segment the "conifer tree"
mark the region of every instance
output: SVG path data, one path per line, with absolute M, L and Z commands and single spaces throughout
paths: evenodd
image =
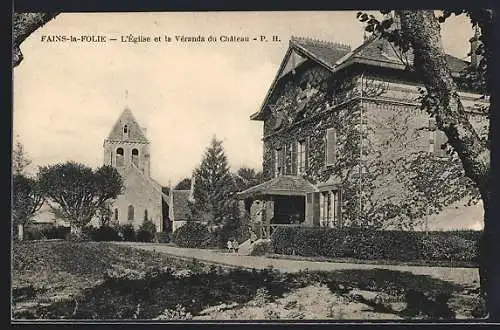
M 209 146 L 206 151 L 199 167 L 195 170 L 194 203 L 197 215 L 207 220 L 209 227 L 220 230 L 221 236 L 218 240 L 226 240 L 225 236 L 229 236 L 238 222 L 238 210 L 236 200 L 234 199 L 235 187 L 235 183 L 229 167 L 227 158 L 221 141 L 214 136 Z

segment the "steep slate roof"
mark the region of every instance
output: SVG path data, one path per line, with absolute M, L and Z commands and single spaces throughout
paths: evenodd
M 173 212 L 174 221 L 183 220 L 188 220 L 190 213 L 189 202 L 188 202 L 190 194 L 190 190 L 173 190 L 170 192 L 172 195 L 172 203 L 171 207 Z
M 282 76 L 281 73 L 284 69 L 293 50 L 294 51 L 316 62 L 334 73 L 335 72 L 354 63 L 364 63 L 377 66 L 399 69 L 403 70 L 405 67 L 397 57 L 389 56 L 382 49 L 391 49 L 391 46 L 387 40 L 378 38 L 372 35 L 368 38 L 359 46 L 353 50 L 348 46 L 338 43 L 316 40 L 308 38 L 304 38 L 292 37 L 289 43 L 289 47 L 272 84 L 258 112 L 251 115 L 250 119 L 255 120 L 263 120 L 263 116 L 268 100 L 272 94 L 275 86 Z M 466 67 L 469 63 L 452 55 L 446 54 L 446 59 L 453 74 L 455 75 Z
M 267 195 L 274 195 L 297 196 L 304 196 L 305 194 L 318 191 L 316 187 L 300 176 L 283 175 L 247 189 L 241 192 L 237 193 L 237 198 L 242 199 L 253 197 Z
M 124 140 L 134 142 L 138 142 L 149 143 L 149 141 L 146 137 L 142 129 L 133 115 L 130 109 L 127 106 L 122 113 L 113 127 L 107 139 L 109 141 L 122 141 Z M 127 123 L 129 133 L 128 138 L 124 138 L 123 127 Z
M 389 41 L 373 36 L 369 38 L 361 45 L 348 54 L 342 59 L 336 62 L 332 68 L 344 63 L 348 64 L 355 62 L 364 62 L 363 60 L 374 61 L 369 64 L 377 65 L 373 62 L 378 62 L 379 67 L 389 65 L 396 68 L 404 69 L 405 67 L 399 58 L 392 56 L 383 50 L 393 50 L 392 46 Z M 457 73 L 466 68 L 469 63 L 468 62 L 449 54 L 444 54 L 449 67 L 453 73 Z M 409 59 L 412 60 L 411 54 Z
M 290 46 L 304 52 L 308 56 L 320 61 L 325 64 L 330 68 L 334 68 L 335 62 L 346 54 L 351 50 L 350 46 L 338 43 L 318 40 L 307 38 L 296 37 L 292 37 L 290 41 Z

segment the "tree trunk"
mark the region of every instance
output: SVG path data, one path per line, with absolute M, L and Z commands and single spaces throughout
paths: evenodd
M 24 236 L 24 228 L 23 224 L 19 224 L 18 227 L 18 240 L 21 241 L 23 240 Z
M 489 182 L 490 152 L 487 143 L 480 139 L 470 122 L 459 97 L 458 90 L 446 61 L 445 54 L 442 44 L 439 23 L 433 11 L 417 10 L 402 10 L 398 11 L 401 20 L 401 29 L 403 37 L 408 40 L 413 50 L 415 70 L 419 75 L 434 103 L 433 108 L 427 110 L 435 115 L 437 127 L 446 134 L 449 143 L 457 153 L 462 163 L 466 175 L 473 180 L 480 192 L 485 211 L 483 235 L 480 246 L 480 266 L 481 289 L 484 294 L 489 287 L 488 282 L 490 245 L 488 220 L 490 192 Z
M 74 224 L 71 224 L 71 226 L 70 233 L 72 238 L 76 240 L 82 240 L 83 236 L 83 232 L 81 227 Z

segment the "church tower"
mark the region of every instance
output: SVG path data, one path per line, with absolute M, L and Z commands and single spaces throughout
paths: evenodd
M 130 165 L 136 166 L 140 170 L 148 177 L 150 177 L 150 143 L 145 134 L 145 130 L 141 128 L 137 121 L 134 117 L 130 109 L 126 107 L 112 129 L 107 139 L 104 140 L 104 164 L 114 166 L 120 173 Z

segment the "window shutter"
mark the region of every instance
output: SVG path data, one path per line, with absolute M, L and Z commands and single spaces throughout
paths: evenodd
M 326 138 L 326 164 L 327 166 L 332 165 L 335 163 L 336 143 L 336 132 L 334 128 L 329 128 L 331 129 L 327 129 Z
M 320 215 L 320 194 L 319 192 L 315 192 L 314 194 L 313 192 L 313 215 L 312 220 L 313 226 L 318 227 L 319 227 Z
M 284 151 L 286 148 L 284 147 L 278 150 L 278 163 L 281 170 L 281 174 L 283 173 L 285 169 L 284 168 Z
M 296 143 L 291 143 L 291 174 L 293 175 L 297 175 L 298 171 L 297 160 L 298 159 L 297 154 L 298 146 L 298 142 L 294 142 Z
M 307 193 L 306 195 L 306 199 L 305 218 L 305 223 L 310 226 L 312 226 L 313 225 L 314 209 L 313 210 L 314 205 L 313 203 L 314 193 Z
M 283 148 L 283 166 L 284 166 L 283 170 L 283 174 L 285 175 L 289 174 L 289 161 L 288 157 L 289 149 L 290 149 L 288 144 L 285 144 Z
M 446 135 L 443 131 L 439 130 L 436 130 L 435 135 L 436 139 L 435 144 L 435 152 L 436 156 L 441 157 L 446 157 L 450 156 L 446 153 L 446 149 L 443 149 L 444 145 L 447 141 L 448 140 Z
M 307 169 L 309 165 L 308 157 L 309 153 L 309 148 L 310 140 L 308 136 L 305 140 L 305 147 L 304 166 L 304 170 L 308 170 Z

